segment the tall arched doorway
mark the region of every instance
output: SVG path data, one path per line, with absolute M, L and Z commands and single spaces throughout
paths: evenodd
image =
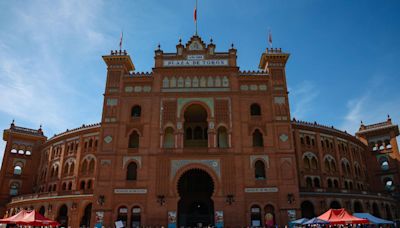
M 91 213 L 92 207 L 92 203 L 89 204 L 85 207 L 84 214 L 82 218 L 80 223 L 80 227 L 90 227 Z
M 60 223 L 60 227 L 66 227 L 64 228 L 68 227 L 68 208 L 64 203 L 60 208 L 58 214 L 57 221 Z
M 361 213 L 363 212 L 363 208 L 361 203 L 359 201 L 355 201 L 354 204 L 354 212 L 357 213 Z
M 311 219 L 311 218 L 315 217 L 314 205 L 309 201 L 305 201 L 301 203 L 301 209 L 302 217 Z
M 330 208 L 333 209 L 338 209 L 342 208 L 340 203 L 337 201 L 332 201 L 330 205 Z
M 178 204 L 178 227 L 189 227 L 187 226 L 193 227 L 201 225 L 202 226 L 214 225 L 214 206 L 211 197 L 214 191 L 214 185 L 212 177 L 205 171 L 200 169 L 192 169 L 185 172 L 180 178 L 178 184 L 178 190 L 180 197 Z
M 208 126 L 207 119 L 208 115 L 206 109 L 197 104 L 193 104 L 186 108 L 184 115 L 184 127 L 185 131 L 184 144 L 185 147 L 208 147 Z

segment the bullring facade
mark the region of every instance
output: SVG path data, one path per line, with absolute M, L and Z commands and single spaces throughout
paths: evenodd
M 42 131 L 20 127 L 13 122 L 9 129 L 4 130 L 3 139 L 7 141 L 0 176 L 0 216 L 13 214 L 21 208 L 32 208 L 66 226 L 79 227 L 100 224 L 110 228 L 117 220 L 123 221 L 127 227 L 145 226 L 183 226 L 210 225 L 241 226 L 284 225 L 294 218 L 317 215 L 330 208 L 344 207 L 353 212 L 368 212 L 391 219 L 399 218 L 399 153 L 396 140 L 399 130 L 389 117 L 386 122 L 370 125 L 362 125 L 355 136 L 328 126 L 291 119 L 290 114 L 285 69 L 289 54 L 279 49 L 268 49 L 260 56 L 259 71 L 241 71 L 236 63 L 237 51 L 233 46 L 226 52 L 217 52 L 212 41 L 207 44 L 196 34 L 185 45 L 178 41 L 175 53 L 164 53 L 159 47 L 155 52 L 155 65 L 151 73 L 136 73 L 132 60 L 126 51 L 114 51 L 103 57 L 107 67 L 107 74 L 101 123 L 72 129 L 47 139 Z

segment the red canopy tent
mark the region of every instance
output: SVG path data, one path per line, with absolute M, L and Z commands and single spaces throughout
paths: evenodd
M 17 214 L 16 214 L 10 217 L 2 219 L 0 219 L 0 224 L 16 224 L 16 221 L 21 221 L 24 217 L 27 212 L 24 210 L 19 211 Z
M 328 221 L 331 224 L 368 224 L 370 220 L 360 218 L 353 216 L 347 212 L 344 208 L 340 208 L 342 209 L 331 209 L 326 212 L 318 217 L 320 219 Z
M 4 219 L 0 219 L 0 223 L 13 224 L 21 225 L 36 226 L 57 226 L 61 225 L 57 222 L 49 219 L 38 213 L 34 210 L 29 212 L 22 209 L 19 213 L 11 217 Z

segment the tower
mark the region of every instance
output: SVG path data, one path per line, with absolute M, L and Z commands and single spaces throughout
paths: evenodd
M 369 149 L 369 153 L 365 155 L 366 161 L 368 168 L 367 174 L 370 178 L 370 187 L 372 191 L 384 194 L 389 194 L 400 200 L 400 157 L 399 150 L 396 138 L 399 134 L 399 130 L 398 125 L 393 124 L 389 115 L 385 122 L 368 125 L 361 124 L 358 132 L 356 132 L 356 136 L 367 145 Z M 394 215 L 390 215 L 390 208 L 385 208 L 387 218 L 393 218 Z M 392 209 L 393 212 L 396 209 Z
M 3 217 L 5 212 L 5 205 L 10 201 L 12 197 L 25 194 L 30 194 L 35 191 L 34 187 L 37 170 L 40 160 L 40 146 L 46 141 L 46 137 L 44 136 L 41 127 L 37 130 L 20 127 L 16 126 L 13 121 L 9 129 L 4 130 L 3 135 L 3 140 L 7 142 L 6 145 L 0 175 L 0 180 L 2 180 L 0 187 L 0 217 Z

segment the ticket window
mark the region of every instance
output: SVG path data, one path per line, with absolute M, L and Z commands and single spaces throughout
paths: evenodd
M 134 207 L 132 208 L 131 221 L 131 227 L 133 228 L 140 227 L 141 221 L 141 209 L 138 207 Z
M 254 227 L 260 227 L 262 226 L 261 217 L 261 208 L 257 206 L 253 206 L 251 209 L 251 223 L 250 225 Z
M 125 228 L 126 226 L 127 228 L 128 212 L 128 208 L 124 207 L 120 207 L 118 210 L 118 214 L 117 221 L 122 221 L 122 222 Z

